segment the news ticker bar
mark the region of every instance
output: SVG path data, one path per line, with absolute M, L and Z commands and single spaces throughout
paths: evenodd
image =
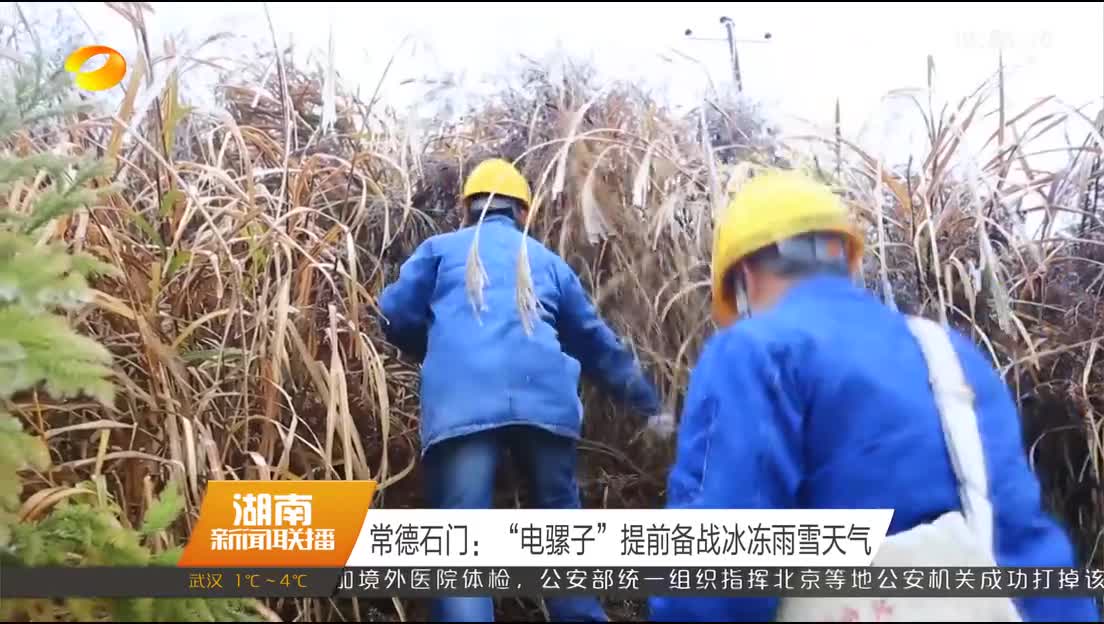
M 0 568 L 0 598 L 103 597 L 339 597 L 540 596 L 595 594 L 626 598 L 666 595 L 753 597 L 869 597 L 1104 596 L 1104 570 L 1069 568 L 892 568 L 870 567 L 834 568 L 600 567 L 379 567 L 335 568 L 57 568 Z

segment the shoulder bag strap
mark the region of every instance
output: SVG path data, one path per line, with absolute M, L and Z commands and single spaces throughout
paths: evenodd
M 947 331 L 940 325 L 927 319 L 909 316 L 907 322 L 921 349 L 927 362 L 930 382 L 938 409 L 949 454 L 958 481 L 960 502 L 967 524 L 989 552 L 993 553 L 993 510 L 989 500 L 988 481 L 982 444 L 974 404 L 974 394 L 968 383 Z

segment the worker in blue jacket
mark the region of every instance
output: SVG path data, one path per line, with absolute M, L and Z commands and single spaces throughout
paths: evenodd
M 424 475 L 429 503 L 437 509 L 492 508 L 495 471 L 507 450 L 529 485 L 533 508 L 580 508 L 576 476 L 576 444 L 584 417 L 578 391 L 579 372 L 586 372 L 647 419 L 647 429 L 661 438 L 674 432 L 673 416 L 663 409 L 657 392 L 634 357 L 599 316 L 575 273 L 560 257 L 518 229 L 530 205 L 530 185 L 511 163 L 495 158 L 478 164 L 464 185 L 465 228 L 425 240 L 401 268 L 398 280 L 385 289 L 379 300 L 384 331 L 392 343 L 423 362 L 421 373 L 421 435 Z M 435 621 L 494 621 L 491 597 L 436 599 L 432 613 Z M 568 597 L 545 600 L 554 621 L 607 621 L 596 597 Z M 535 323 L 527 330 L 520 316 L 517 295 L 518 260 L 522 245 L 526 245 L 534 294 L 539 302 Z M 469 254 L 477 239 L 480 261 L 487 280 L 480 294 L 468 291 Z
M 666 505 L 671 508 L 878 508 L 895 510 L 888 533 L 896 534 L 960 508 L 955 479 L 923 355 L 905 320 L 851 280 L 862 254 L 862 240 L 850 224 L 844 205 L 828 188 L 792 172 L 769 172 L 746 181 L 717 225 L 713 254 L 713 315 L 721 329 L 707 343 L 693 371 L 678 432 L 676 459 L 669 476 Z M 1026 459 L 1017 410 L 1004 383 L 976 347 L 957 331 L 951 339 L 973 392 L 993 510 L 994 557 L 1000 566 L 1076 566 L 1069 536 L 1043 508 L 1039 484 Z M 768 621 L 775 618 L 779 598 L 655 597 L 649 603 L 653 621 Z M 1098 621 L 1099 613 L 1090 598 L 1037 597 L 1015 601 L 1025 621 Z

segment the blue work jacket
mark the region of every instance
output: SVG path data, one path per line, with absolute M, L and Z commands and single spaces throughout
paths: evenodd
M 394 344 L 418 360 L 424 359 L 421 371 L 421 437 L 423 454 L 434 443 L 453 437 L 509 425 L 530 425 L 577 439 L 583 415 L 578 390 L 580 372 L 586 373 L 645 417 L 661 410 L 659 395 L 632 354 L 598 314 L 574 271 L 557 255 L 520 231 L 512 217 L 488 214 L 479 233 L 479 255 L 488 280 L 483 291 L 484 309 L 477 317 L 466 287 L 467 264 L 476 229 L 472 226 L 426 239 L 402 266 L 398 280 L 385 289 L 379 301 L 385 335 Z M 539 302 L 530 336 L 525 333 L 517 300 L 518 261 L 523 242 L 527 247 L 534 293 Z
M 895 510 L 888 533 L 899 533 L 961 506 L 923 355 L 906 325 L 906 318 L 845 278 L 817 276 L 797 283 L 774 307 L 717 333 L 708 341 L 692 374 L 678 436 L 677 458 L 668 478 L 667 506 L 673 508 L 878 508 Z M 1039 482 L 1027 463 L 1018 413 L 1008 390 L 982 353 L 964 336 L 955 332 L 951 338 L 973 391 L 994 509 L 994 548 L 998 566 L 1076 566 L 1069 536 L 1043 508 Z M 775 616 L 778 598 L 654 597 L 650 602 L 650 618 L 655 621 L 771 621 Z M 1091 598 L 1031 598 L 1016 601 L 1027 621 L 1098 621 L 1099 615 Z

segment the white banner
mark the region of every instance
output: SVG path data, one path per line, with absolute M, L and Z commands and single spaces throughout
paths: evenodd
M 347 566 L 648 566 L 652 567 L 721 566 L 733 567 L 816 566 L 852 567 L 869 565 L 886 535 L 893 510 L 761 510 L 595 509 L 569 510 L 493 509 L 489 510 L 370 509 Z

